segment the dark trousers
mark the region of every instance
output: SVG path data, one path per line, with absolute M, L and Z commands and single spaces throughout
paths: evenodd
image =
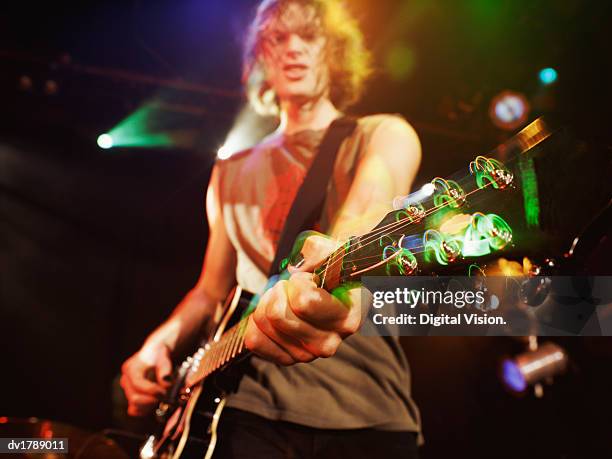
M 338 430 L 317 429 L 281 421 L 272 421 L 244 411 L 228 408 L 223 411 L 218 431 L 219 435 L 218 442 L 213 459 L 304 459 L 379 458 L 392 459 L 396 458 L 409 459 L 417 459 L 417 435 L 412 432 L 393 432 L 370 429 Z

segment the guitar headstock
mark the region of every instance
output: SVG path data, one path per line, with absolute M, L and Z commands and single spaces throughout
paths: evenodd
M 473 266 L 501 256 L 517 247 L 517 241 L 528 239 L 530 200 L 537 199 L 537 192 L 529 189 L 535 173 L 528 163 L 525 152 L 551 135 L 540 119 L 523 130 L 503 146 L 507 154 L 510 145 L 519 150 L 517 155 L 504 162 L 493 157 L 478 156 L 467 165 L 466 170 L 449 178 L 436 177 L 416 192 L 394 200 L 394 207 L 371 232 L 355 237 L 333 254 L 320 272 L 325 274 L 324 286 L 329 289 L 346 282 L 357 281 L 364 275 L 440 275 L 459 274 L 468 275 Z

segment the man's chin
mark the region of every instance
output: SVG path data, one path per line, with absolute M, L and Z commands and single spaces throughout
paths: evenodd
M 318 91 L 302 91 L 296 90 L 294 91 L 286 91 L 281 98 L 295 104 L 302 104 L 322 98 L 322 93 Z

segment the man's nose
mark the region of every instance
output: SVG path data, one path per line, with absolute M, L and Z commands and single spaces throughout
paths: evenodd
M 287 42 L 286 50 L 287 54 L 291 57 L 296 57 L 300 55 L 304 52 L 304 46 L 305 44 L 301 37 L 297 34 L 294 33 L 289 35 Z

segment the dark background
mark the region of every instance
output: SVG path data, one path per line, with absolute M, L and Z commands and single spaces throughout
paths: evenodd
M 14 5 L 0 17 L 0 294 L 2 345 L 0 415 L 50 418 L 93 429 L 111 426 L 111 383 L 123 360 L 137 349 L 149 331 L 165 317 L 197 279 L 208 234 L 203 209 L 206 184 L 214 158 L 243 103 L 240 87 L 240 39 L 256 2 L 232 0 L 182 1 L 85 1 L 72 5 L 56 3 Z M 512 134 L 494 127 L 488 116 L 489 101 L 505 88 L 525 93 L 531 104 L 530 120 L 541 114 L 552 115 L 570 127 L 581 148 L 610 158 L 609 102 L 609 7 L 598 1 L 438 1 L 362 0 L 349 3 L 362 24 L 378 70 L 363 101 L 353 113 L 401 112 L 416 128 L 423 144 L 423 165 L 416 185 L 435 175 L 444 176 L 464 166 L 476 153 L 485 153 Z M 523 351 L 523 344 L 509 338 L 413 338 L 403 341 L 413 370 L 414 395 L 422 410 L 426 442 L 422 456 L 432 458 L 454 455 L 481 457 L 606 457 L 611 449 L 612 341 L 604 338 L 558 340 L 572 356 L 572 370 L 545 391 L 545 398 L 515 397 L 503 390 L 496 371 L 502 357 Z M 100 149 L 95 139 L 151 100 L 158 102 L 145 126 L 151 131 L 186 132 L 174 146 Z M 544 88 L 538 81 L 539 69 L 552 66 L 560 75 L 556 84 Z M 590 182 L 593 189 L 609 190 L 609 175 Z M 565 168 L 565 175 L 587 174 L 581 169 Z M 590 195 L 572 190 L 578 204 Z M 563 165 L 565 152 L 561 147 L 557 163 Z

